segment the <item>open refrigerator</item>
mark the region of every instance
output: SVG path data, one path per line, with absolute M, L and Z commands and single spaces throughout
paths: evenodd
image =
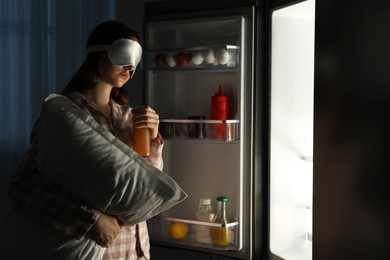
M 266 250 L 271 247 L 270 238 L 275 223 L 269 219 L 275 206 L 269 204 L 274 197 L 272 165 L 275 144 L 271 141 L 273 117 L 271 113 L 273 96 L 268 85 L 268 67 L 267 4 L 253 0 L 237 1 L 202 1 L 195 6 L 176 1 L 149 2 L 145 4 L 144 31 L 144 58 L 142 62 L 145 86 L 145 103 L 154 108 L 160 114 L 160 132 L 164 140 L 164 171 L 174 179 L 189 196 L 186 200 L 148 221 L 153 259 L 179 258 L 198 259 L 260 259 L 267 256 L 283 258 L 284 250 Z M 221 196 L 227 197 L 227 223 L 222 224 L 210 221 L 200 221 L 196 216 L 200 199 L 211 199 L 213 212 L 217 210 L 216 198 Z M 228 116 L 219 120 L 212 117 L 212 97 L 218 95 L 219 86 L 228 98 Z M 206 242 L 197 240 L 199 230 L 209 230 L 212 239 L 214 228 L 226 228 L 226 243 L 222 245 L 209 238 Z M 169 231 L 171 223 L 181 223 L 181 227 L 185 226 L 185 235 L 177 239 Z M 293 237 L 308 233 L 305 225 L 304 230 L 293 230 Z M 284 245 L 285 241 L 272 240 L 272 247 L 275 241 Z

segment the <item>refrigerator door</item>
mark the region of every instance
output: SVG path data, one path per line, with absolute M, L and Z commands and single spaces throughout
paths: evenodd
M 169 250 L 162 247 L 180 248 L 212 255 L 249 259 L 251 254 L 252 160 L 252 130 L 253 83 L 252 51 L 254 8 L 250 6 L 234 10 L 230 9 L 219 12 L 198 12 L 185 14 L 153 15 L 145 17 L 145 52 L 143 64 L 145 76 L 147 104 L 154 108 L 160 115 L 160 132 L 164 139 L 164 171 L 177 181 L 189 196 L 185 201 L 149 221 L 149 231 L 151 239 L 153 258 L 157 260 L 161 256 L 167 257 Z M 199 220 L 196 216 L 200 198 L 211 198 L 213 211 L 217 210 L 217 196 L 228 196 L 227 209 L 228 224 L 223 224 Z M 219 85 L 229 100 L 228 119 L 219 119 L 211 118 L 211 98 L 218 91 Z M 198 241 L 199 230 L 207 230 L 211 241 Z
M 390 126 L 389 122 L 390 100 L 390 78 L 389 74 L 390 42 L 389 26 L 390 22 L 389 0 L 372 0 L 368 6 L 366 1 L 353 1 L 353 4 L 332 0 L 321 1 L 317 0 L 316 5 L 315 107 L 314 142 L 314 215 L 313 230 L 314 234 L 313 259 L 317 260 L 340 259 L 364 260 L 368 259 L 383 260 L 390 259 L 390 188 L 389 168 Z
M 299 260 L 312 259 L 312 231 L 313 163 L 313 125 L 314 103 L 314 22 L 315 4 L 314 0 L 310 0 L 274 10 L 271 15 L 271 83 L 270 100 L 271 104 L 270 129 L 270 213 L 269 220 L 270 245 L 269 259 L 294 259 Z

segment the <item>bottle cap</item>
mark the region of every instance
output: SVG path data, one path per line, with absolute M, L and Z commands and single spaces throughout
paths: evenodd
M 224 92 L 222 91 L 222 87 L 223 86 L 219 85 L 218 92 L 214 94 L 216 95 L 214 96 L 226 96 Z
M 220 196 L 221 197 L 217 197 L 217 201 L 226 202 L 228 201 L 228 197 Z
M 211 199 L 209 199 L 201 198 L 199 202 L 201 205 L 207 205 L 211 204 Z
M 212 95 L 212 99 L 215 100 L 217 100 L 227 102 L 228 100 L 228 96 L 223 92 L 222 87 L 223 86 L 219 85 L 218 92 L 217 91 L 213 97 Z

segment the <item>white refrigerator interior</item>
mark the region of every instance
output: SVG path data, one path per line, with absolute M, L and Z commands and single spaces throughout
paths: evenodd
M 312 211 L 313 145 L 314 73 L 314 36 L 315 4 L 314 0 L 304 2 L 280 9 L 273 12 L 272 21 L 271 109 L 270 180 L 270 249 L 273 255 L 286 259 L 297 260 L 312 259 Z
M 251 136 L 241 134 L 251 130 L 251 94 L 252 90 L 250 68 L 248 68 L 246 58 L 251 56 L 244 47 L 251 36 L 246 35 L 248 28 L 248 21 L 244 15 L 231 15 L 208 18 L 196 18 L 176 20 L 152 21 L 146 24 L 146 59 L 143 65 L 146 72 L 147 103 L 159 113 L 161 132 L 164 139 L 164 171 L 177 181 L 188 195 L 186 200 L 149 222 L 152 241 L 156 241 L 184 246 L 192 246 L 214 250 L 229 250 L 238 251 L 242 249 L 244 232 L 249 214 L 244 214 L 250 205 L 250 167 L 247 162 L 251 155 L 250 148 Z M 226 247 L 196 243 L 194 232 L 201 223 L 197 223 L 195 217 L 200 198 L 210 198 L 214 212 L 216 208 L 216 200 L 217 196 L 228 196 L 227 214 L 231 224 L 232 238 L 232 246 Z M 219 84 L 228 96 L 230 106 L 229 119 L 221 124 L 227 126 L 226 135 L 221 138 L 214 138 L 211 133 L 215 123 L 210 117 L 211 98 L 218 90 Z M 170 221 L 178 221 L 189 225 L 189 231 L 185 239 L 173 240 L 166 231 Z M 229 62 L 222 61 L 217 54 L 222 49 L 229 53 Z M 195 137 L 189 134 L 193 126 L 197 129 L 203 128 L 203 134 L 195 133 Z M 204 118 L 197 121 L 188 120 L 193 116 Z M 185 54 L 189 61 L 179 60 Z M 200 60 L 193 59 L 202 55 Z

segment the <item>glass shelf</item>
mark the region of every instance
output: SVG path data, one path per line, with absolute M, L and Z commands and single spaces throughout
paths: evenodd
M 210 69 L 216 69 L 237 68 L 239 64 L 239 47 L 232 45 L 220 45 L 216 46 L 195 47 L 182 49 L 150 50 L 145 51 L 143 69 L 150 70 L 161 70 L 165 71 L 170 70 L 187 70 Z
M 187 219 L 173 218 L 155 217 L 149 220 L 148 219 L 148 224 L 151 240 L 155 242 L 180 244 L 180 245 L 200 247 L 218 250 L 238 250 L 238 230 L 239 222 L 232 222 L 225 224 L 209 222 L 205 222 Z M 174 238 L 170 235 L 168 230 L 171 223 L 182 223 L 181 227 L 185 226 L 186 232 L 183 238 Z M 218 244 L 221 240 L 225 240 L 223 246 Z M 221 232 L 226 232 L 224 236 L 220 236 Z
M 238 225 L 240 223 L 236 222 L 222 223 L 208 222 L 192 220 L 176 218 L 165 218 L 165 220 L 170 221 L 185 223 L 193 225 L 207 226 L 216 227 L 233 227 Z
M 160 133 L 164 139 L 195 139 L 219 141 L 235 141 L 239 139 L 239 120 L 231 119 L 233 120 L 216 120 L 194 119 L 160 119 Z

